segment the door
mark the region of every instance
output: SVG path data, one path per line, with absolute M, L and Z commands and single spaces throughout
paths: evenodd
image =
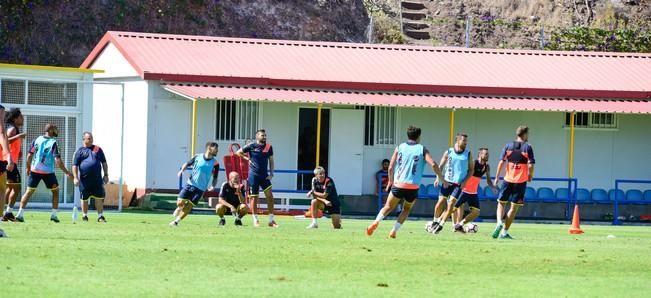
M 338 193 L 346 195 L 361 195 L 362 191 L 362 179 L 364 127 L 364 110 L 341 110 L 333 109 L 331 112 L 330 125 L 331 129 L 330 140 L 330 165 L 329 174 L 334 180 L 336 184 Z
M 305 170 L 312 171 L 316 166 L 316 140 L 317 118 L 317 108 L 299 108 L 299 115 L 298 140 L 298 146 L 297 150 L 298 154 L 297 160 L 298 170 Z M 329 154 L 330 113 L 330 109 L 322 109 L 321 122 L 320 147 L 320 160 L 319 165 L 323 166 L 327 172 L 329 163 Z M 297 190 L 308 190 L 312 187 L 310 183 L 314 175 L 312 174 L 297 174 Z
M 181 164 L 190 159 L 191 155 L 190 149 L 191 137 L 191 102 L 179 100 L 155 100 L 153 120 L 152 124 L 154 133 L 152 151 L 153 157 L 148 159 L 152 164 L 150 168 L 154 170 L 148 173 L 152 180 L 152 187 L 160 189 L 174 189 L 178 188 L 178 178 L 176 174 L 179 171 Z M 199 145 L 198 152 L 204 149 Z

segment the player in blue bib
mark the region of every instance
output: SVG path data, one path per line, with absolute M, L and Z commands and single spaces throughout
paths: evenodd
M 203 196 L 206 191 L 212 191 L 216 186 L 219 170 L 219 164 L 216 158 L 218 151 L 218 144 L 214 142 L 207 142 L 205 153 L 196 155 L 190 160 L 183 164 L 178 174 L 180 178 L 188 167 L 192 166 L 192 171 L 191 175 L 188 179 L 186 184 L 180 191 L 177 201 L 177 208 L 174 212 L 175 220 L 170 223 L 170 226 L 178 226 L 181 220 L 186 217 Z
M 373 223 L 366 228 L 367 236 L 371 236 L 378 227 L 380 222 L 389 214 L 390 214 L 402 199 L 405 199 L 404 207 L 400 213 L 394 227 L 389 234 L 389 238 L 396 238 L 396 235 L 401 226 L 407 218 L 418 196 L 418 192 L 425 166 L 425 163 L 429 164 L 438 177 L 442 176 L 440 168 L 432 158 L 429 152 L 420 142 L 421 129 L 411 125 L 407 130 L 408 141 L 400 145 L 395 149 L 390 162 L 389 170 L 389 179 L 386 191 L 390 192 L 385 206 L 381 209 Z
M 45 134 L 33 141 L 28 154 L 26 163 L 27 167 L 28 183 L 28 187 L 20 202 L 20 208 L 16 217 L 17 222 L 24 222 L 24 210 L 28 202 L 33 195 L 41 181 L 43 181 L 52 194 L 52 211 L 50 220 L 56 223 L 60 222 L 57 215 L 59 200 L 59 187 L 58 180 L 55 174 L 55 167 L 59 167 L 71 180 L 73 177 L 72 173 L 64 165 L 60 155 L 58 144 L 55 138 L 59 135 L 57 126 L 48 123 L 45 128 Z
M 248 184 L 249 196 L 251 199 L 251 204 L 253 223 L 255 227 L 259 227 L 259 220 L 257 216 L 257 201 L 260 189 L 263 190 L 267 203 L 269 216 L 268 219 L 268 227 L 279 227 L 274 219 L 274 200 L 272 190 L 272 185 L 271 181 L 274 174 L 274 168 L 273 147 L 267 141 L 267 135 L 265 129 L 261 129 L 256 132 L 256 142 L 247 145 L 237 151 L 237 155 L 249 162 Z
M 456 141 L 453 147 L 445 151 L 441 159 L 441 167 L 444 168 L 443 173 L 445 183 L 441 186 L 438 202 L 435 206 L 433 222 L 426 227 L 426 231 L 437 234 L 443 229 L 443 225 L 451 214 L 455 225 L 461 218 L 461 208 L 457 212 L 453 213 L 454 206 L 467 182 L 470 178 L 474 170 L 474 162 L 470 150 L 466 148 L 468 136 L 462 133 L 456 134 Z M 442 206 L 447 200 L 447 209 L 443 211 Z M 436 179 L 435 185 L 440 184 L 440 180 Z

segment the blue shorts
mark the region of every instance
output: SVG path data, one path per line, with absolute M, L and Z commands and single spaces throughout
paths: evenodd
M 457 208 L 461 207 L 464 203 L 468 203 L 468 204 L 470 208 L 474 208 L 479 210 L 480 208 L 478 196 L 477 194 L 471 194 L 464 192 L 462 192 L 462 193 L 458 199 L 454 207 Z
M 261 188 L 263 192 L 269 189 L 271 189 L 272 185 L 271 181 L 263 177 L 249 176 L 248 179 L 248 189 L 249 195 L 254 196 L 258 196 L 260 190 Z
M 190 201 L 193 205 L 197 205 L 200 199 L 203 197 L 204 191 L 199 189 L 198 188 L 188 184 L 184 186 L 184 187 L 180 192 L 178 197 L 181 199 Z
M 524 199 L 526 188 L 526 182 L 522 183 L 512 183 L 504 181 L 503 182 L 498 195 L 498 201 L 502 203 L 511 202 L 518 205 L 524 205 Z
M 407 202 L 411 203 L 415 201 L 418 196 L 418 189 L 409 189 L 399 188 L 394 186 L 391 188 L 391 192 L 396 198 L 403 199 Z
M 58 186 L 59 187 L 57 178 L 55 174 L 53 173 L 43 174 L 39 173 L 31 172 L 28 178 L 28 188 L 35 189 L 36 189 L 42 180 L 45 184 L 46 188 L 51 189 L 49 190 L 58 189 Z
M 448 182 L 448 187 L 444 187 L 443 184 L 441 184 L 439 197 L 450 197 L 458 199 L 460 197 L 462 190 L 460 184 L 457 184 Z
M 79 188 L 81 195 L 81 200 L 85 201 L 90 199 L 90 198 L 103 200 L 106 196 L 104 187 L 102 184 L 96 185 L 92 185 L 86 186 L 85 187 L 83 183 L 80 183 Z

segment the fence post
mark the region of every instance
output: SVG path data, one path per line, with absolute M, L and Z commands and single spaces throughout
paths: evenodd
M 383 196 L 382 184 L 381 179 L 383 174 L 380 174 L 376 175 L 378 194 L 377 200 L 378 206 L 378 212 L 381 210 L 382 206 L 382 194 Z
M 615 191 L 614 195 L 615 199 L 614 204 L 613 220 L 612 224 L 615 225 L 620 225 L 622 224 L 618 217 L 619 217 L 618 203 L 619 181 L 620 180 L 615 180 Z

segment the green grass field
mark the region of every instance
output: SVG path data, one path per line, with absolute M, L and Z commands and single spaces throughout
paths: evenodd
M 4 223 L 0 225 L 12 238 L 0 238 L 0 267 L 4 274 L 0 289 L 3 297 L 65 296 L 139 296 L 173 297 L 194 296 L 264 296 L 303 297 L 307 296 L 342 297 L 414 296 L 427 297 L 442 295 L 449 297 L 540 296 L 563 297 L 589 296 L 594 297 L 648 297 L 651 290 L 651 231 L 649 227 L 584 226 L 586 234 L 576 237 L 568 234 L 566 225 L 516 224 L 510 231 L 518 240 L 501 241 L 490 238 L 493 223 L 480 224 L 480 233 L 471 235 L 452 234 L 449 226 L 437 237 L 423 232 L 424 221 L 408 221 L 395 239 L 386 238 L 394 220 L 385 220 L 373 237 L 366 237 L 364 229 L 369 220 L 344 220 L 344 230 L 333 231 L 324 219 L 319 230 L 304 230 L 309 221 L 285 217 L 278 218 L 280 228 L 252 228 L 249 216 L 244 219 L 245 227 L 234 227 L 229 216 L 227 226 L 217 228 L 217 216 L 191 215 L 177 228 L 167 227 L 172 215 L 127 213 L 107 215 L 109 224 L 97 224 L 93 213 L 89 223 L 70 224 L 69 214 L 61 213 L 61 224 L 50 223 L 48 212 L 26 212 L 26 223 Z M 609 234 L 617 235 L 615 239 L 606 239 Z

